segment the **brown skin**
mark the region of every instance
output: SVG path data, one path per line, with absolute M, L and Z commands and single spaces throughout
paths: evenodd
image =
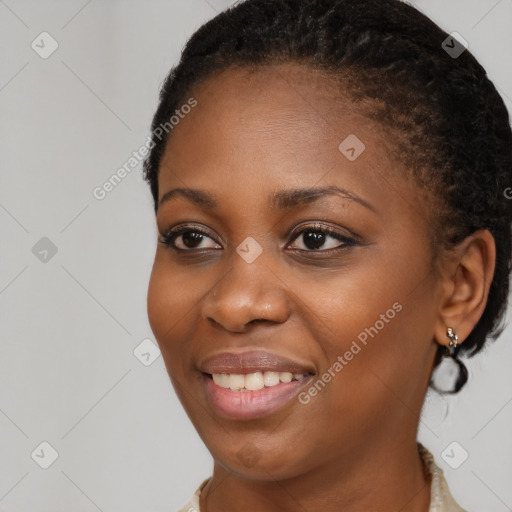
M 163 203 L 156 212 L 160 234 L 180 223 L 198 224 L 210 232 L 198 245 L 186 246 L 181 236 L 175 242 L 189 252 L 180 254 L 159 242 L 147 297 L 149 319 L 174 387 L 189 417 L 214 458 L 213 476 L 201 495 L 201 512 L 322 510 L 427 512 L 430 500 L 430 484 L 415 446 L 418 423 L 438 344 L 447 345 L 446 328 L 452 326 L 462 343 L 483 313 L 494 269 L 494 241 L 488 231 L 479 231 L 449 253 L 441 255 L 433 267 L 426 194 L 411 180 L 405 180 L 401 164 L 391 159 L 392 142 L 386 129 L 363 116 L 351 102 L 335 93 L 334 83 L 323 75 L 290 63 L 250 73 L 235 69 L 212 76 L 190 92 L 199 104 L 172 132 L 159 173 L 160 198 L 172 188 L 188 187 L 206 190 L 218 198 L 218 208 L 209 211 L 180 196 Z M 255 348 L 270 349 L 314 367 L 317 378 L 327 371 L 364 329 L 374 325 L 396 301 L 404 308 L 305 406 L 294 399 L 285 408 L 257 420 L 229 420 L 217 415 L 208 403 L 197 364 L 206 357 L 224 351 Z M 286 210 L 268 207 L 269 197 L 277 190 L 337 185 L 371 204 L 373 210 L 345 197 L 330 194 L 311 203 Z M 358 243 L 326 252 L 344 243 L 329 236 L 316 251 L 298 231 L 317 222 L 345 236 L 358 235 Z M 366 150 L 352 163 L 337 148 L 351 132 L 364 142 Z M 262 254 L 250 265 L 235 252 L 236 247 L 250 235 L 264 248 Z M 243 459 L 248 447 L 261 457 L 252 466 Z

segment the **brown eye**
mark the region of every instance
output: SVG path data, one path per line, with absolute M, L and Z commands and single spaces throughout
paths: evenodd
M 322 232 L 318 231 L 309 231 L 303 233 L 302 236 L 303 243 L 308 249 L 315 250 L 319 249 L 325 244 L 326 240 L 329 236 Z
M 160 242 L 176 250 L 183 251 L 198 249 L 221 249 L 220 245 L 207 233 L 200 228 L 182 227 L 177 229 L 172 229 L 161 235 Z
M 310 252 L 315 251 L 329 250 L 336 249 L 340 249 L 347 246 L 353 246 L 356 242 L 352 239 L 339 233 L 324 227 L 308 227 L 308 228 L 301 230 L 293 239 L 295 247 L 291 246 L 291 248 Z
M 186 232 L 181 234 L 181 238 L 183 245 L 187 248 L 197 248 L 201 243 L 205 236 L 196 232 Z M 180 237 L 176 237 L 174 241 L 176 245 L 176 239 L 179 239 Z

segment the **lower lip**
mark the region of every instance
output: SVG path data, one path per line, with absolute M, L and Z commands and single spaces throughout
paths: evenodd
M 312 375 L 304 377 L 300 380 L 293 380 L 288 383 L 280 383 L 274 386 L 265 387 L 260 390 L 243 392 L 239 391 L 232 391 L 215 384 L 212 378 L 207 375 L 203 375 L 203 380 L 208 400 L 217 414 L 226 418 L 244 420 L 257 418 L 267 416 L 280 409 L 290 402 L 311 379 Z

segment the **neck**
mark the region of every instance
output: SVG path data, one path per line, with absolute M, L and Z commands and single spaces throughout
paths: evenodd
M 358 455 L 349 461 L 338 458 L 295 477 L 282 480 L 274 480 L 270 474 L 267 481 L 247 479 L 236 474 L 215 463 L 213 475 L 201 493 L 200 504 L 201 512 L 232 512 L 247 509 L 249 504 L 251 512 L 277 512 L 297 510 L 321 510 L 325 512 L 359 512 L 363 510 L 377 510 L 384 512 L 403 510 L 410 512 L 428 512 L 430 503 L 430 477 L 426 474 L 423 463 L 417 449 L 416 441 L 405 444 L 401 442 L 379 444 L 379 448 L 363 449 L 358 450 Z

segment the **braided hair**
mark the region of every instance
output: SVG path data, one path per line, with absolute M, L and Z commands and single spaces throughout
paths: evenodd
M 495 240 L 497 253 L 495 270 L 486 307 L 480 319 L 459 350 L 471 357 L 480 351 L 488 338 L 496 339 L 502 331 L 508 295 L 511 254 L 512 201 L 506 191 L 512 186 L 512 136 L 507 109 L 484 69 L 468 50 L 454 58 L 441 45 L 449 35 L 408 3 L 396 0 L 245 0 L 220 13 L 197 30 L 184 48 L 180 62 L 171 69 L 160 90 L 159 104 L 152 122 L 152 148 L 144 162 L 144 177 L 150 186 L 156 211 L 158 207 L 158 171 L 169 134 L 155 136 L 156 129 L 169 120 L 191 89 L 214 73 L 237 67 L 255 69 L 281 63 L 297 63 L 324 72 L 339 83 L 340 90 L 360 106 L 361 113 L 387 126 L 394 143 L 394 156 L 430 197 L 435 212 L 431 228 L 433 248 L 451 248 L 479 229 L 489 229 Z M 442 353 L 439 349 L 434 365 L 439 363 Z

